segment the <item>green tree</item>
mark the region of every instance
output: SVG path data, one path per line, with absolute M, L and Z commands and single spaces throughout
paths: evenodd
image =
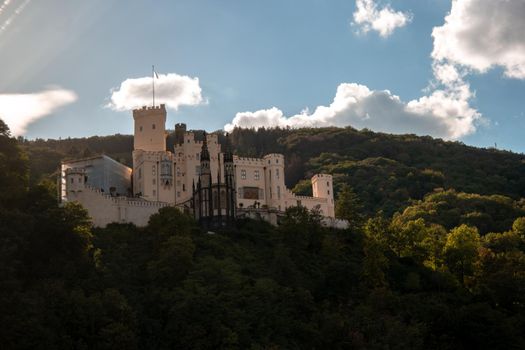
M 364 228 L 365 236 L 363 244 L 363 249 L 364 255 L 362 277 L 366 285 L 373 288 L 386 286 L 388 284 L 386 275 L 389 265 L 389 261 L 386 255 L 386 252 L 388 248 L 388 235 L 390 234 L 388 221 L 381 217 L 376 217 L 368 220 Z
M 512 226 L 512 231 L 519 235 L 521 238 L 525 240 L 525 217 L 520 217 L 515 220 Z
M 465 277 L 473 274 L 474 270 L 474 266 L 479 257 L 480 239 L 478 231 L 475 227 L 470 227 L 466 225 L 462 225 L 451 230 L 447 237 L 444 248 L 444 255 L 446 264 L 449 270 L 456 275 L 461 282 L 465 285 Z
M 18 145 L 17 141 L 10 136 L 9 127 L 0 119 L 0 207 L 14 208 L 20 205 L 20 200 L 24 197 L 28 187 L 29 177 L 27 157 Z
M 361 229 L 364 222 L 364 216 L 362 212 L 363 208 L 358 196 L 356 194 L 351 187 L 345 184 L 340 191 L 336 202 L 336 206 L 335 211 L 336 217 L 349 221 L 349 228 L 353 230 L 357 230 Z

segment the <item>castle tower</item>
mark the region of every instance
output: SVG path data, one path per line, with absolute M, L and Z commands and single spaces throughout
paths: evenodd
M 165 128 L 166 118 L 166 112 L 165 105 L 161 104 L 160 106 L 148 107 L 145 106 L 140 109 L 133 110 L 134 126 L 134 150 L 155 151 L 166 151 L 166 132 Z
M 223 157 L 224 165 L 224 176 L 226 192 L 226 214 L 229 221 L 233 221 L 236 215 L 236 192 L 235 173 L 235 169 L 233 155 L 230 144 L 229 145 L 228 135 L 226 135 L 227 138 L 225 150 Z
M 333 188 L 333 180 L 332 175 L 326 174 L 316 174 L 311 178 L 313 194 L 313 197 L 318 198 L 325 198 L 327 201 L 326 213 L 323 214 L 326 216 L 335 217 L 335 210 Z
M 183 144 L 186 133 L 187 127 L 185 123 L 179 123 L 175 124 L 175 144 L 178 145 Z
M 203 140 L 200 156 L 200 174 L 199 179 L 200 177 L 201 186 L 206 187 L 211 186 L 211 172 L 210 159 L 210 155 L 207 144 L 207 135 L 205 131 L 204 136 L 204 142 Z
M 81 192 L 85 187 L 85 178 L 86 176 L 84 168 L 70 168 L 65 171 L 65 179 L 66 183 L 65 185 L 67 194 L 72 193 Z
M 213 215 L 213 204 L 212 183 L 212 179 L 210 161 L 210 155 L 207 144 L 207 135 L 205 132 L 200 155 L 200 173 L 197 186 L 196 211 L 196 215 L 200 223 L 206 226 L 210 226 Z
M 165 127 L 166 117 L 166 109 L 164 103 L 159 106 L 145 107 L 133 110 L 134 126 L 135 130 L 134 139 L 133 162 L 133 194 L 138 197 L 151 201 L 159 201 L 167 203 L 175 203 L 174 169 L 175 161 L 172 153 L 166 150 L 166 138 L 167 136 Z
M 285 210 L 285 195 L 286 189 L 285 185 L 284 162 L 284 156 L 281 154 L 269 154 L 264 157 L 266 185 L 266 202 L 270 208 L 275 208 L 279 210 Z

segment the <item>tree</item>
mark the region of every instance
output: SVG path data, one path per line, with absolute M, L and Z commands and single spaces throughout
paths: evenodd
M 378 216 L 378 217 L 369 219 L 364 227 L 365 237 L 363 245 L 364 256 L 362 276 L 366 285 L 374 288 L 379 287 L 383 287 L 387 285 L 386 273 L 389 266 L 389 261 L 385 254 L 388 248 L 388 243 L 389 228 L 388 221 L 383 218 Z
M 189 215 L 185 214 L 177 208 L 169 206 L 171 207 L 165 207 L 160 209 L 159 212 L 151 216 L 148 223 L 148 230 L 152 233 L 165 236 L 178 235 L 188 235 L 195 226 L 195 222 Z
M 512 231 L 519 235 L 522 239 L 525 239 L 525 217 L 520 217 L 515 220 L 512 226 Z
M 0 118 L 0 134 L 1 136 L 10 137 L 10 132 L 9 128 L 5 122 Z
M 362 228 L 364 217 L 362 213 L 362 206 L 360 201 L 358 197 L 350 186 L 345 184 L 342 188 L 337 199 L 335 211 L 338 218 L 346 220 L 349 222 L 349 228 L 353 230 L 358 230 Z
M 27 156 L 18 145 L 16 139 L 10 137 L 9 129 L 5 123 L 0 120 L 0 207 L 5 207 L 12 208 L 18 206 L 20 200 L 25 194 L 27 190 L 29 178 Z
M 475 227 L 470 227 L 466 225 L 462 225 L 451 230 L 447 237 L 444 249 L 444 255 L 446 264 L 450 271 L 454 273 L 463 284 L 465 284 L 465 277 L 473 274 L 474 270 L 474 265 L 479 256 L 478 251 L 480 247 L 480 237 L 478 231 Z

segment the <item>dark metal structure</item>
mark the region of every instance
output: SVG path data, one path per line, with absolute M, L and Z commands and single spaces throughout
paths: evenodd
M 236 197 L 235 170 L 232 153 L 229 145 L 226 145 L 226 149 L 223 155 L 223 160 L 222 169 L 224 176 L 221 173 L 221 154 L 218 155 L 218 166 L 217 179 L 214 184 L 211 172 L 210 157 L 205 133 L 200 156 L 200 174 L 197 184 L 193 183 L 193 201 L 192 205 L 195 218 L 204 229 L 211 229 L 231 226 L 234 224 L 236 215 Z

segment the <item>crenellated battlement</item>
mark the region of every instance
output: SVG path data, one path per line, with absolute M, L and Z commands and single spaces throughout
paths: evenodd
M 258 165 L 262 166 L 266 163 L 264 163 L 264 159 L 259 158 L 243 157 L 239 157 L 234 155 L 234 163 L 238 165 Z
M 323 198 L 315 197 L 308 196 L 298 195 L 292 192 L 291 190 L 287 189 L 286 188 L 285 192 L 288 197 L 288 198 L 292 199 L 310 201 L 314 201 L 320 203 L 327 203 L 327 198 Z
M 284 155 L 283 154 L 275 153 L 269 153 L 271 154 L 267 154 L 262 158 L 265 159 L 284 159 Z
M 151 106 L 142 106 L 141 108 L 133 109 L 133 113 L 141 113 L 144 111 L 153 111 L 157 110 L 162 111 L 166 111 L 165 104 L 159 104 L 161 105 Z
M 328 174 L 315 174 L 311 179 L 312 181 L 319 180 L 332 180 L 332 175 Z
M 86 172 L 84 168 L 69 168 L 65 170 L 65 174 L 68 175 L 78 174 L 81 175 L 85 174 Z
M 92 187 L 88 185 L 84 185 L 85 189 L 89 190 L 90 192 L 95 193 L 104 199 L 111 202 L 116 205 L 124 205 L 138 207 L 155 207 L 159 208 L 165 207 L 170 205 L 168 203 L 153 201 L 148 201 L 143 199 L 137 198 L 133 198 L 122 196 L 112 196 L 104 192 L 99 189 Z

